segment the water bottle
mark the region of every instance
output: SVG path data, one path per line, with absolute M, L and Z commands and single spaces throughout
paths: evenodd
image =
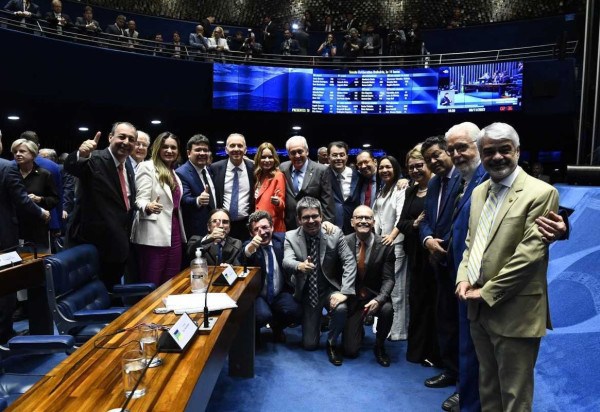
M 195 259 L 193 259 L 190 266 L 191 272 L 190 271 L 191 291 L 193 293 L 204 293 L 207 291 L 208 269 L 207 261 L 202 256 L 202 252 L 201 248 L 197 248 L 195 254 Z

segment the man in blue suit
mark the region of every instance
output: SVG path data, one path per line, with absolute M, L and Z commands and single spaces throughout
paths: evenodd
M 300 303 L 296 302 L 290 292 L 291 288 L 286 283 L 282 263 L 284 252 L 285 233 L 273 233 L 273 223 L 271 215 L 265 211 L 256 211 L 249 216 L 248 226 L 252 239 L 244 243 L 242 260 L 249 266 L 257 266 L 261 267 L 262 283 L 261 291 L 255 302 L 256 323 L 258 328 L 270 323 L 273 333 L 274 342 L 285 342 L 285 335 L 282 329 L 292 323 L 300 324 L 302 316 L 302 309 Z
M 359 173 L 347 166 L 348 154 L 348 145 L 342 141 L 335 141 L 328 144 L 328 156 L 330 165 L 329 170 L 330 174 L 329 179 L 332 185 L 332 190 L 335 209 L 335 215 L 333 223 L 337 226 L 342 229 L 343 233 L 347 235 L 354 232 L 351 223 L 351 218 L 354 210 L 359 203 L 359 196 L 360 192 L 357 188 L 359 181 Z
M 185 232 L 189 239 L 193 236 L 197 236 L 204 237 L 207 233 L 208 214 L 216 207 L 214 192 L 215 188 L 212 182 L 212 177 L 208 165 L 210 153 L 210 143 L 208 138 L 201 134 L 196 134 L 190 138 L 187 144 L 187 151 L 188 161 L 175 171 L 181 180 L 183 191 L 181 201 Z
M 22 177 L 14 164 L 4 159 L 0 159 L 0 251 L 11 248 L 18 244 L 18 224 L 16 212 L 17 208 L 29 214 L 32 219 L 39 219 L 47 222 L 50 218 L 50 213 L 36 205 L 28 196 L 24 186 Z M 16 303 L 16 294 L 9 295 L 0 297 L 0 344 L 9 340 L 14 334 L 12 327 L 12 313 L 14 312 Z M 2 136 L 0 132 L 0 154 L 2 151 Z
M 455 384 L 458 373 L 458 314 L 457 303 L 454 293 L 455 286 L 447 260 L 447 254 L 450 238 L 454 204 L 460 188 L 460 176 L 458 170 L 453 166 L 451 158 L 446 154 L 446 142 L 443 136 L 436 136 L 426 139 L 421 148 L 425 161 L 430 170 L 437 175 L 430 180 L 424 208 L 425 216 L 419 227 L 421 243 L 429 252 L 429 257 L 436 276 L 437 293 L 436 302 L 436 325 L 441 358 L 443 363 L 443 372 L 431 378 L 425 380 L 425 386 L 435 388 L 451 386 Z

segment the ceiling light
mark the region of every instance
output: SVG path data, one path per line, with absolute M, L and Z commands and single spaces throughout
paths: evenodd
M 150 122 L 154 125 L 158 125 L 162 123 L 160 120 L 153 120 Z
M 363 148 L 367 148 L 371 147 L 371 144 L 367 143 L 366 143 L 362 145 Z
M 79 127 L 78 130 L 84 132 L 90 131 L 89 130 L 89 128 L 87 127 L 81 126 L 83 127 Z
M 225 144 L 225 141 L 221 140 L 217 140 L 216 143 L 217 144 L 222 145 L 220 144 Z
M 15 115 L 11 115 L 7 117 L 9 121 L 10 120 L 14 120 L 12 121 L 20 120 L 20 117 Z
M 302 129 L 301 126 L 293 126 L 292 128 L 293 130 L 298 131 Z

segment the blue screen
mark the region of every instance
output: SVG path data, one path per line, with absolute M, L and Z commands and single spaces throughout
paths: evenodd
M 277 112 L 294 112 L 344 114 L 404 114 L 488 111 L 511 111 L 520 109 L 522 90 L 522 62 L 504 62 L 430 68 L 384 69 L 380 70 L 291 68 L 214 63 L 213 90 L 213 109 Z

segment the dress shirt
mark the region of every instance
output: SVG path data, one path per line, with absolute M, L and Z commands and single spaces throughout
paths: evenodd
M 249 215 L 249 208 L 250 204 L 249 198 L 250 194 L 249 179 L 248 173 L 245 162 L 243 160 L 238 167 L 241 171 L 238 171 L 239 185 L 238 220 L 241 220 Z M 228 210 L 230 208 L 233 185 L 234 171 L 235 165 L 229 160 L 228 160 L 224 183 L 223 207 Z
M 366 242 L 365 259 L 365 264 L 367 264 L 368 263 L 373 246 L 374 242 L 374 238 L 375 238 L 372 232 L 371 232 Z M 356 237 L 355 252 L 357 262 L 358 262 L 360 250 L 360 245 L 361 241 L 357 235 Z
M 497 204 L 491 225 L 493 227 L 495 220 L 500 209 L 503 203 L 507 196 L 509 191 L 521 170 L 522 170 L 520 166 L 516 166 L 518 167 L 509 175 L 497 183 L 502 186 L 497 195 Z M 494 183 L 492 180 L 490 183 L 492 186 Z
M 299 169 L 297 170 L 300 172 L 297 178 L 298 180 L 298 191 L 300 191 L 301 190 L 306 171 L 307 169 L 308 161 L 306 161 L 303 166 Z M 295 175 L 297 169 L 292 165 L 292 174 L 291 172 L 292 181 L 293 183 L 294 177 L 294 173 Z
M 129 180 L 127 176 L 127 170 L 125 162 L 123 162 L 123 168 L 122 172 L 119 172 L 118 168 L 121 163 L 113 154 L 109 147 L 108 151 L 113 159 L 113 160 L 117 169 L 117 173 L 123 173 L 123 175 L 125 179 L 125 183 L 127 194 L 128 199 L 131 195 L 131 191 L 129 185 Z M 79 156 L 78 152 L 77 155 Z
M 336 173 L 339 182 L 341 186 L 341 190 L 343 197 L 344 201 L 348 199 L 350 195 L 351 187 L 352 176 L 353 172 L 350 167 L 346 167 L 341 173 Z
M 215 189 L 215 187 L 207 167 L 201 168 L 194 164 L 195 163 L 189 162 L 193 166 L 197 173 L 201 181 L 204 186 L 206 185 L 203 178 L 202 174 L 202 170 L 206 170 L 206 179 L 208 180 L 208 184 L 211 192 L 214 197 Z M 197 206 L 200 207 L 200 203 L 199 205 L 198 200 L 196 198 Z M 214 200 L 212 201 L 216 203 L 216 199 L 212 199 Z

